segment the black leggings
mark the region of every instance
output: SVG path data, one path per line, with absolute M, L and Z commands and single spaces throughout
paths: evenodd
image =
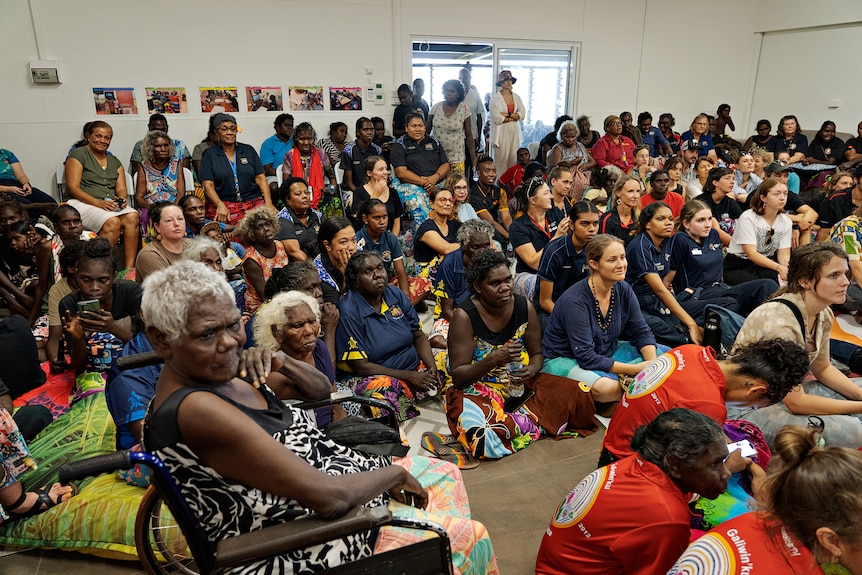
M 760 279 L 769 279 L 778 282 L 778 273 L 774 270 L 767 269 L 756 264 L 747 259 L 731 254 L 727 254 L 724 261 L 724 279 L 727 284 L 733 286 L 749 281 Z M 768 259 L 777 263 L 775 254 Z

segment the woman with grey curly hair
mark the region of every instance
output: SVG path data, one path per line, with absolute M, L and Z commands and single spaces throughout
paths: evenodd
M 728 451 L 722 429 L 707 416 L 687 409 L 675 408 L 658 415 L 652 422 L 636 430 L 631 445 L 636 454 L 595 471 L 583 479 L 568 495 L 558 509 L 541 543 L 536 565 L 536 574 L 578 573 L 665 573 L 688 545 L 690 529 L 689 495 L 693 492 L 712 500 L 725 491 L 731 473 L 724 464 Z
M 279 226 L 278 216 L 266 207 L 262 206 L 249 211 L 243 218 L 238 227 L 238 232 L 244 243 L 251 244 L 244 257 L 242 266 L 246 281 L 245 306 L 244 316 L 246 320 L 253 315 L 262 302 L 266 282 L 271 276 L 274 269 L 285 267 L 289 262 L 288 254 L 282 242 L 275 239 Z
M 141 149 L 143 160 L 137 170 L 134 196 L 137 207 L 141 214 L 141 223 L 145 230 L 149 225 L 148 210 L 151 204 L 161 201 L 175 203 L 185 192 L 185 180 L 182 166 L 175 156 L 175 144 L 165 131 L 154 130 L 147 133 L 142 142 Z

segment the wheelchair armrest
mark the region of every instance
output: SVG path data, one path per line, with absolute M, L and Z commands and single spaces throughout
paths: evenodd
M 286 553 L 291 550 L 315 545 L 358 532 L 370 530 L 391 520 L 391 514 L 386 506 L 371 508 L 356 506 L 343 517 L 333 520 L 324 520 L 316 517 L 302 518 L 229 538 L 218 543 L 216 551 L 216 567 L 221 568 L 263 559 Z

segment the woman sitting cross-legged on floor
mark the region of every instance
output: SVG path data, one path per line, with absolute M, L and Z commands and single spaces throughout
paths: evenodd
M 704 202 L 694 199 L 684 205 L 677 223 L 677 231 L 669 240 L 670 259 L 667 264 L 669 271 L 664 277 L 665 285 L 672 286 L 675 297 L 684 305 L 687 300 L 694 300 L 717 304 L 745 317 L 779 288 L 777 283 L 768 279 L 751 280 L 732 287 L 722 282 L 723 266 L 722 243 L 714 224 L 711 210 Z
M 531 304 L 523 297 L 513 293 L 513 280 L 506 255 L 487 248 L 474 255 L 466 273 L 472 295 L 463 301 L 454 311 L 449 334 L 449 357 L 452 385 L 446 392 L 446 411 L 450 430 L 474 457 L 499 458 L 524 448 L 541 436 L 541 430 L 537 415 L 525 406 L 508 406 L 507 399 L 520 397 L 524 392 L 524 383 L 539 375 L 543 362 L 541 347 L 541 332 L 536 314 Z M 578 393 L 571 381 L 572 389 L 560 391 L 565 394 Z M 543 383 L 535 389 L 552 384 Z
M 744 419 L 758 425 L 770 446 L 783 425 L 808 425 L 813 414 L 825 424 L 823 438 L 827 444 L 855 448 L 862 446 L 862 387 L 859 379 L 851 380 L 831 363 L 830 356 L 858 369 L 860 348 L 845 342 L 829 342 L 834 315 L 830 305 L 844 304 L 849 284 L 847 254 L 833 243 L 816 242 L 796 249 L 790 259 L 787 284 L 774 299 L 761 305 L 747 317 L 735 340 L 736 346 L 767 338 L 779 337 L 793 341 L 808 350 L 811 372 L 817 381 L 808 381 L 788 394 L 781 403 L 755 410 L 731 410 L 729 419 Z
M 545 361 L 543 371 L 578 381 L 582 389 L 591 391 L 594 399 L 601 402 L 617 401 L 621 396 L 620 375 L 635 375 L 650 361 L 656 358 L 656 344 L 654 336 L 645 321 L 632 288 L 624 281 L 628 265 L 622 240 L 604 233 L 595 237 L 587 246 L 586 260 L 590 270 L 590 276 L 571 287 L 557 300 L 543 336 L 542 345 Z
M 743 212 L 737 221 L 724 263 L 724 277 L 727 284 L 734 285 L 754 279 L 787 280 L 791 246 L 792 222 L 784 212 L 788 193 L 786 185 L 773 178 L 767 178 L 756 190 L 751 201 L 751 208 Z
M 164 461 L 211 542 L 314 514 L 327 518 L 339 517 L 356 505 L 377 506 L 390 505 L 395 515 L 433 520 L 448 528 L 453 546 L 453 563 L 457 572 L 467 574 L 497 573 L 493 549 L 484 526 L 470 519 L 469 505 L 459 471 L 453 465 L 422 458 L 402 458 L 393 463 L 389 456 L 369 455 L 339 445 L 325 438 L 305 412 L 284 405 L 267 385 L 256 387 L 237 376 L 245 334 L 232 290 L 222 276 L 199 263 L 180 262 L 147 278 L 143 306 L 149 340 L 164 364 L 147 417 L 145 444 Z M 413 532 L 383 528 L 378 532 L 361 533 L 233 569 L 227 573 L 317 571 L 411 543 L 422 538 Z M 267 381 L 271 372 L 311 367 L 281 353 L 265 351 L 260 357 L 263 372 L 248 371 L 253 381 Z
M 340 319 L 336 333 L 336 350 L 337 366 L 341 372 L 339 387 L 348 387 L 357 394 L 386 401 L 391 404 L 400 420 L 414 417 L 419 414 L 413 405 L 416 392 L 426 393 L 438 387 L 437 371 L 428 338 L 422 330 L 418 316 L 407 295 L 399 289 L 388 284 L 385 266 L 377 252 L 358 252 L 350 258 L 345 271 L 346 293 L 338 304 Z

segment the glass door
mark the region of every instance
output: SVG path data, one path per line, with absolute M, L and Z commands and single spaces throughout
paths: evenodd
M 496 45 L 496 70 L 510 70 L 517 81 L 513 89 L 523 101 L 527 113 L 523 121 L 524 145 L 539 141 L 552 130 L 557 117 L 575 109 L 573 100 L 575 82 L 574 65 L 577 47 L 543 48 L 510 46 L 500 43 Z

